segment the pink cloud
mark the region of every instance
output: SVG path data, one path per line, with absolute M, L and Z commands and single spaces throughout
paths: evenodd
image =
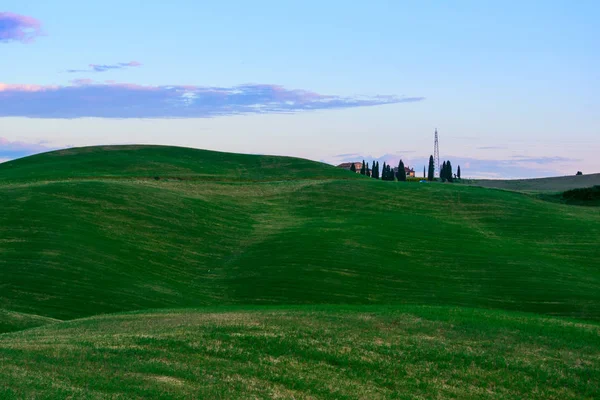
M 0 137 L 0 159 L 7 160 L 18 158 L 37 153 L 53 150 L 55 148 L 46 146 L 44 142 L 30 143 L 19 141 L 11 141 L 5 138 Z
M 372 97 L 346 97 L 318 94 L 311 91 L 287 89 L 279 85 L 249 84 L 230 87 L 205 87 L 193 85 L 172 85 L 156 86 L 127 83 L 96 83 L 90 79 L 79 79 L 66 86 L 53 86 L 0 84 L 0 117 L 15 116 L 38 118 L 76 118 L 89 117 L 112 118 L 205 118 L 230 115 L 276 113 L 291 113 L 314 110 L 349 108 L 422 101 L 422 97 L 378 96 Z
M 8 12 L 0 12 L 0 42 L 8 42 L 15 41 L 23 43 L 30 43 L 34 41 L 34 39 L 42 34 L 41 29 L 41 23 L 34 18 Z
M 88 65 L 90 69 L 85 70 L 81 69 L 70 69 L 66 71 L 70 73 L 91 72 L 104 72 L 112 70 L 116 70 L 128 68 L 133 67 L 138 67 L 142 66 L 142 63 L 135 61 L 131 61 L 129 62 L 123 62 L 115 64 L 90 64 Z
M 94 81 L 91 79 L 87 78 L 84 78 L 80 79 L 74 79 L 69 82 L 75 85 L 89 85 L 93 83 Z
M 35 92 L 54 89 L 58 86 L 48 86 L 29 84 L 8 84 L 0 83 L 0 92 L 7 92 L 11 91 L 16 92 Z

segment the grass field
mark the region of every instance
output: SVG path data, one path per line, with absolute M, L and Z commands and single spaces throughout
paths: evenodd
M 437 398 L 506 399 L 510 398 L 561 399 L 597 398 L 600 394 L 600 325 L 596 324 L 523 314 L 443 307 L 306 307 L 144 311 L 137 313 L 94 317 L 3 336 L 0 342 L 3 381 L 15 382 L 5 398 L 18 398 L 24 393 L 33 398 L 167 398 L 237 399 L 242 398 L 331 399 Z
M 538 194 L 538 197 L 550 201 L 552 201 L 564 204 L 594 207 L 600 206 L 600 184 L 592 187 L 573 189 L 559 193 L 542 193 Z
M 521 193 L 463 185 L 382 182 L 306 160 L 221 153 L 160 146 L 119 146 L 64 150 L 0 164 L 0 333 L 0 353 L 3 369 L 0 384 L 7 396 L 40 398 L 132 396 L 239 398 L 326 398 L 492 397 L 497 398 L 594 398 L 598 393 L 600 294 L 600 208 L 561 204 Z
M 500 180 L 485 179 L 479 180 L 471 180 L 470 183 L 477 186 L 510 190 L 536 192 L 561 192 L 574 189 L 585 188 L 600 185 L 600 173 L 591 174 L 576 176 L 577 175 L 569 176 L 544 178 L 528 179 Z

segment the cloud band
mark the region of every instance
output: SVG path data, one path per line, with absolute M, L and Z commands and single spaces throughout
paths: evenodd
M 372 97 L 347 97 L 324 95 L 302 90 L 291 90 L 275 85 L 252 84 L 236 86 L 231 88 L 190 86 L 145 86 L 133 84 L 94 84 L 87 80 L 79 80 L 68 86 L 15 85 L 0 83 L 0 117 L 65 118 L 97 117 L 104 118 L 202 118 L 231 115 L 273 113 L 292 113 L 301 111 L 348 108 L 423 101 L 422 97 L 376 96 Z

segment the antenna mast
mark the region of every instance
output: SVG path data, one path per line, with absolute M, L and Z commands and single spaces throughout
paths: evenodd
M 439 148 L 439 144 L 437 128 L 436 128 L 435 132 L 434 147 L 434 163 L 435 173 L 434 175 L 440 176 L 440 167 Z

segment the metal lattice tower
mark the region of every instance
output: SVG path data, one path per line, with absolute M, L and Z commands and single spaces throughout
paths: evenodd
M 441 171 L 440 165 L 439 148 L 439 144 L 437 128 L 436 128 L 435 132 L 434 147 L 434 166 L 435 170 L 434 175 L 440 176 L 440 169 Z

